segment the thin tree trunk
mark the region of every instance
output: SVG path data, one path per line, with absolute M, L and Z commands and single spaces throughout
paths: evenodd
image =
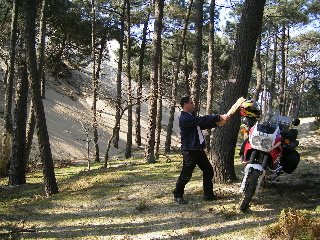
M 279 109 L 280 115 L 283 115 L 285 111 L 285 99 L 284 95 L 285 87 L 286 69 L 286 61 L 285 56 L 286 58 L 285 50 L 286 38 L 285 29 L 285 25 L 284 24 L 282 28 L 282 32 L 281 51 L 281 67 L 282 65 L 281 79 L 279 93 Z
M 191 76 L 192 82 L 191 96 L 195 104 L 195 112 L 198 113 L 200 109 L 200 88 L 201 80 L 202 74 L 201 76 L 202 45 L 202 39 L 203 17 L 203 8 L 204 0 L 196 0 L 196 12 L 195 33 L 195 38 L 196 38 L 193 56 L 193 71 Z
M 212 112 L 212 106 L 213 98 L 212 100 L 213 95 L 214 77 L 214 20 L 215 4 L 215 0 L 211 0 L 210 9 L 210 15 L 209 20 L 210 18 L 209 27 L 209 38 L 208 65 L 208 84 L 206 110 L 206 114 L 211 116 Z M 205 131 L 205 137 L 206 147 L 207 151 L 210 151 L 210 141 L 211 129 L 209 129 Z
M 18 185 L 26 183 L 26 163 L 25 154 L 26 132 L 27 109 L 28 87 L 28 76 L 26 67 L 24 59 L 21 62 L 21 76 L 17 86 L 16 95 L 16 103 L 14 113 L 14 124 L 12 142 L 12 150 L 10 167 L 9 178 L 9 185 Z
M 160 58 L 158 70 L 158 91 L 157 106 L 156 121 L 155 147 L 156 159 L 158 159 L 160 151 L 161 134 L 162 128 L 162 105 L 163 107 L 162 100 L 163 92 L 162 73 L 162 48 L 160 51 Z
M 106 29 L 105 29 L 101 38 L 100 45 L 100 47 L 97 61 L 96 78 L 99 79 L 100 77 L 101 66 L 103 55 L 104 50 L 106 45 L 107 31 Z
M 262 79 L 262 71 L 261 56 L 261 52 L 260 54 L 261 48 L 261 31 L 262 25 L 260 28 L 260 33 L 257 41 L 256 58 L 256 63 L 257 73 L 256 77 L 257 81 L 255 90 L 254 94 L 251 100 L 258 101 L 260 92 L 261 91 Z
M 136 118 L 135 125 L 135 141 L 137 145 L 137 146 L 141 146 L 141 109 L 142 89 L 143 73 L 146 44 L 147 29 L 149 21 L 150 13 L 148 11 L 147 18 L 144 23 L 142 38 L 142 41 L 140 49 L 139 68 L 138 80 L 137 95 L 137 104 L 135 112 L 135 120 Z
M 265 0 L 260 1 L 252 0 L 246 0 L 244 6 L 239 26 L 236 37 L 236 42 L 232 58 L 231 66 L 230 79 L 225 88 L 222 96 L 221 107 L 221 113 L 226 113 L 239 97 L 247 97 L 249 82 L 251 78 L 252 69 L 255 50 L 263 15 Z M 234 169 L 234 157 L 237 139 L 240 127 L 240 114 L 235 113 L 227 123 L 222 127 L 215 128 L 214 136 L 209 157 L 213 165 L 214 173 L 214 181 L 226 183 L 237 179 Z
M 42 3 L 40 22 L 40 42 L 39 46 L 37 50 L 38 60 L 38 71 L 39 77 L 41 84 L 41 93 L 42 99 L 45 99 L 45 88 L 46 84 L 45 75 L 45 44 L 46 30 L 47 8 L 47 0 L 43 0 Z M 26 134 L 25 160 L 27 164 L 28 163 L 31 150 L 35 127 L 36 124 L 34 115 L 34 111 L 32 101 L 31 102 L 30 111 L 28 119 Z
M 36 123 L 34 109 L 33 101 L 31 101 L 31 103 L 28 120 L 26 134 L 26 139 L 25 156 L 26 162 L 28 163 L 31 150 L 34 133 Z
M 288 27 L 286 37 L 285 43 L 286 41 L 285 48 L 285 81 L 285 85 L 284 90 L 285 88 L 284 95 L 284 104 L 283 113 L 281 114 L 285 115 L 285 113 L 288 108 L 288 103 L 290 96 L 288 94 L 290 93 L 285 89 L 287 89 L 288 79 L 287 80 L 288 74 L 287 75 L 288 71 L 287 69 L 288 63 L 289 40 L 290 39 L 289 32 L 290 31 Z
M 131 43 L 130 38 L 131 34 L 130 27 L 131 29 L 130 2 L 131 1 L 127 0 L 127 51 L 127 81 L 128 87 L 127 85 L 128 105 L 128 124 L 126 149 L 125 154 L 125 158 L 127 159 L 131 157 L 132 149 L 132 134 L 133 130 L 132 121 L 133 123 L 132 114 L 132 97 L 131 80 L 132 82 L 131 75 Z
M 107 143 L 106 148 L 104 159 L 104 167 L 107 168 L 108 164 L 109 156 L 109 152 L 113 138 L 115 137 L 116 132 L 119 127 L 120 123 L 120 121 L 124 112 L 124 109 L 120 109 L 122 108 L 116 110 L 120 113 L 120 114 L 119 118 L 115 119 L 115 123 L 113 129 L 112 134 L 109 139 Z M 116 107 L 118 107 L 117 105 Z
M 276 29 L 274 37 L 274 44 L 273 48 L 274 48 L 273 52 L 272 69 L 272 73 L 270 85 L 269 89 L 270 95 L 269 101 L 268 108 L 269 109 L 273 108 L 273 101 L 275 93 L 275 83 L 276 75 L 277 57 L 277 45 L 278 47 L 277 40 L 277 29 Z
M 296 110 L 294 114 L 294 118 L 298 118 L 299 117 L 300 107 L 301 109 L 302 100 L 304 89 L 305 82 L 305 78 L 304 75 L 300 86 L 298 99 L 297 106 Z
M 121 19 L 121 25 L 119 41 L 119 56 L 117 74 L 117 89 L 116 102 L 119 107 L 119 109 L 121 108 L 122 90 L 122 83 L 121 85 L 122 78 L 123 58 L 123 53 L 124 49 L 123 45 L 124 45 L 125 20 L 126 0 L 123 0 L 123 5 Z M 119 141 L 120 125 L 118 125 L 115 134 L 113 141 L 114 148 L 118 148 Z M 120 116 L 120 112 L 117 111 L 116 114 L 115 119 L 116 117 L 116 122 L 119 121 Z
M 41 91 L 40 80 L 37 73 L 36 55 L 35 48 L 35 34 L 36 2 L 33 0 L 27 0 L 24 2 L 25 18 L 25 30 L 27 65 L 29 78 L 31 82 L 32 96 L 33 103 L 35 108 L 35 114 L 39 147 L 41 159 L 43 165 L 43 169 L 46 195 L 49 196 L 58 193 L 58 188 L 55 176 L 52 156 L 47 128 L 45 113 L 43 103 L 41 97 Z
M 291 97 L 289 101 L 290 101 L 290 104 L 287 110 L 287 112 L 286 116 L 293 116 L 295 113 L 295 106 L 297 102 L 298 97 L 297 90 L 297 83 L 299 79 L 297 75 L 294 79 L 294 80 L 292 88 Z
M 39 46 L 37 50 L 38 51 L 39 65 L 38 63 L 39 78 L 41 82 L 41 95 L 44 100 L 45 98 L 45 90 L 46 86 L 45 73 L 44 64 L 45 66 L 45 47 L 46 29 L 47 9 L 47 1 L 49 0 L 42 0 L 42 4 L 40 20 L 40 34 L 39 39 L 40 37 L 40 42 Z
M 268 29 L 267 39 L 265 60 L 264 67 L 264 81 L 262 81 L 264 92 L 264 94 L 262 106 L 262 111 L 264 111 L 267 109 L 268 105 L 268 98 L 270 95 L 268 96 L 267 91 L 269 82 L 268 81 L 268 71 L 270 70 L 268 67 L 269 60 L 270 42 L 270 30 Z M 260 34 L 261 36 L 261 33 Z
M 98 136 L 98 132 L 97 111 L 97 101 L 98 85 L 98 81 L 96 75 L 96 66 L 95 45 L 95 2 L 96 1 L 92 0 L 92 47 L 91 51 L 92 55 L 92 77 L 93 97 L 92 109 L 93 133 L 94 136 L 93 139 L 95 151 L 94 160 L 96 162 L 100 162 L 99 153 Z
M 168 122 L 166 139 L 165 146 L 165 153 L 169 153 L 170 151 L 172 135 L 172 132 L 174 120 L 175 111 L 177 99 L 177 85 L 181 62 L 185 43 L 186 33 L 188 25 L 190 15 L 193 2 L 193 0 L 191 0 L 186 14 L 184 26 L 183 31 L 183 33 L 181 37 L 181 43 L 178 44 L 178 50 L 179 48 L 176 64 L 174 76 L 172 83 L 172 86 L 171 97 L 169 118 Z
M 9 69 L 8 74 L 8 78 L 4 81 L 6 84 L 5 98 L 4 119 L 4 131 L 2 135 L 2 149 L 0 159 L 0 176 L 7 176 L 8 172 L 8 166 L 11 152 L 12 128 L 12 108 L 13 92 L 14 70 L 16 51 L 17 30 L 18 12 L 18 7 L 20 4 L 20 0 L 13 0 L 12 3 L 12 20 L 11 24 L 10 55 Z
M 155 139 L 155 132 L 157 101 L 157 97 L 158 91 L 157 87 L 158 77 L 158 73 L 159 59 L 161 47 L 161 41 L 162 23 L 164 3 L 164 0 L 155 0 L 155 14 L 154 29 L 154 33 L 152 47 L 151 65 L 150 78 L 150 90 L 148 110 L 148 126 L 147 139 L 145 149 L 145 154 L 144 158 L 147 163 L 154 163 L 155 161 L 154 151 Z
M 185 84 L 186 92 L 186 96 L 190 96 L 191 94 L 191 89 L 189 80 L 190 72 L 188 66 L 188 61 L 186 45 L 184 45 L 184 58 L 185 66 L 184 70 L 185 76 Z

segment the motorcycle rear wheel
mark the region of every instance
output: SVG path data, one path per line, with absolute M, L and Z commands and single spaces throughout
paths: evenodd
M 247 208 L 248 209 L 253 196 L 254 196 L 258 182 L 258 180 L 260 175 L 260 171 L 256 169 L 251 169 L 254 171 L 249 172 L 247 176 L 245 192 L 245 195 L 239 208 L 241 212 L 246 212 Z

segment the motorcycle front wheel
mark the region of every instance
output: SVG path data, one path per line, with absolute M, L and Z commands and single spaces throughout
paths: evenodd
M 253 170 L 249 172 L 247 176 L 244 197 L 239 207 L 240 211 L 244 212 L 248 209 L 253 196 L 254 196 L 258 182 L 259 177 L 260 175 L 260 171 L 256 169 L 251 169 Z

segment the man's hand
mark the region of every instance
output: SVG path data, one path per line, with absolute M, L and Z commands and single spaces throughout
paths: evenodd
M 230 119 L 231 115 L 223 114 L 225 115 L 220 115 L 220 121 L 218 122 L 215 123 L 219 126 L 222 126 Z

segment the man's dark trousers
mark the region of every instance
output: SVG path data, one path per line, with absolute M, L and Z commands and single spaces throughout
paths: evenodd
M 175 198 L 181 198 L 183 197 L 185 185 L 190 181 L 193 172 L 197 164 L 203 173 L 203 184 L 204 196 L 210 197 L 214 196 L 212 179 L 213 177 L 213 170 L 212 166 L 209 161 L 204 150 L 187 150 L 182 152 L 183 156 L 183 165 L 182 170 L 176 184 L 176 188 L 173 192 Z

